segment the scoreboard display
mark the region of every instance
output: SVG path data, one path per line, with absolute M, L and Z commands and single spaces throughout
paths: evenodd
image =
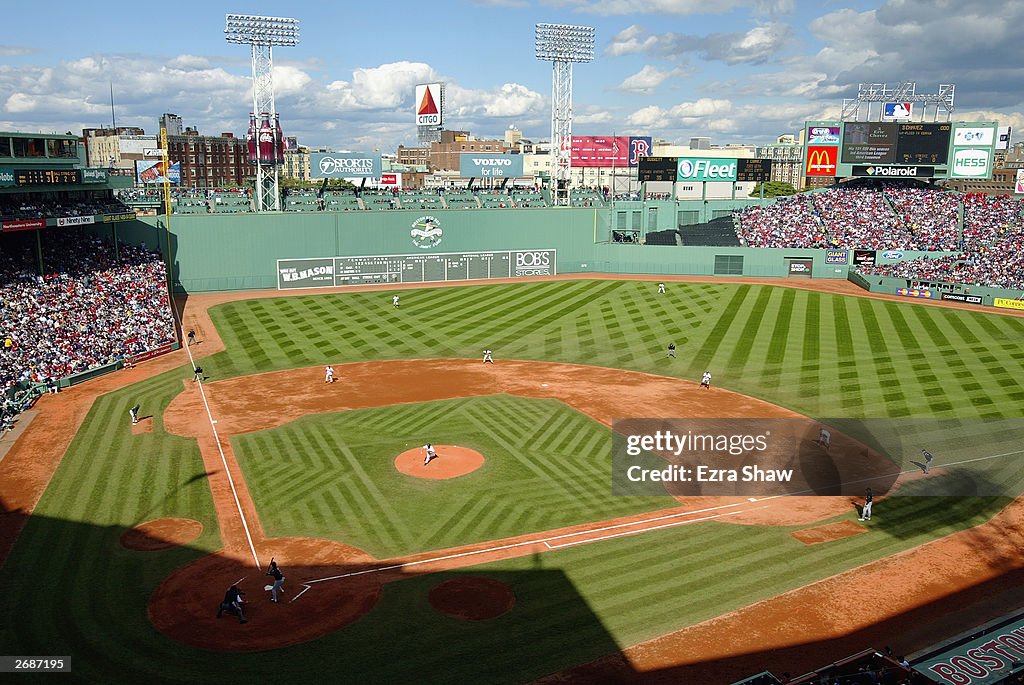
M 638 180 L 641 182 L 675 182 L 677 178 L 678 157 L 640 157 L 638 164 Z
M 737 160 L 737 182 L 769 182 L 772 168 L 772 159 L 750 158 L 741 158 Z
M 457 280 L 474 280 L 556 275 L 556 251 L 551 249 L 458 253 L 430 253 L 277 260 L 278 289 L 284 289 L 389 283 L 418 283 Z
M 948 160 L 948 151 L 952 127 L 951 123 L 901 123 L 879 122 L 849 122 L 844 125 L 841 162 L 845 164 L 857 164 L 944 165 Z
M 79 169 L 18 169 L 14 172 L 16 186 L 41 185 L 75 185 L 81 182 Z

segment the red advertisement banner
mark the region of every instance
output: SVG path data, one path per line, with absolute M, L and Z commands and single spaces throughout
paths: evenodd
M 819 176 L 834 177 L 836 174 L 839 148 L 831 146 L 808 146 L 807 153 L 807 159 L 805 171 L 805 175 L 809 177 L 814 176 Z
M 46 227 L 46 219 L 28 219 L 26 220 L 7 221 L 2 223 L 2 232 L 8 232 L 26 230 L 41 229 Z

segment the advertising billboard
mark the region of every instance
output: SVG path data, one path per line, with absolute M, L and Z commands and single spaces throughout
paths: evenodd
M 12 187 L 16 185 L 14 170 L 8 167 L 0 167 L 0 187 Z
M 840 126 L 836 125 L 832 126 L 809 126 L 807 130 L 807 145 L 839 145 L 840 141 Z
M 702 182 L 725 181 L 736 181 L 737 173 L 737 158 L 724 158 L 682 157 L 678 159 L 677 172 L 677 181 L 697 181 Z
M 570 154 L 572 167 L 608 168 L 615 167 L 637 167 L 640 159 L 650 155 L 652 148 L 652 138 L 640 136 L 572 136 Z
M 442 116 L 443 112 L 442 103 L 441 83 L 417 85 L 415 90 L 416 122 L 417 126 L 443 126 Z
M 460 176 L 464 178 L 517 178 L 524 176 L 522 155 L 512 154 L 462 153 L 460 157 Z
M 1015 194 L 1024 194 L 1024 169 L 1019 169 L 1016 171 L 1015 184 Z
M 930 178 L 934 177 L 934 167 L 929 166 L 877 165 L 862 166 L 856 165 L 852 167 L 852 176 L 857 177 L 900 178 Z
M 805 168 L 805 175 L 809 177 L 836 177 L 839 148 L 834 146 L 809 146 L 807 149 L 807 156 Z
M 904 164 L 941 165 L 947 162 L 952 125 L 948 123 L 897 123 L 875 122 L 850 122 L 844 126 L 841 158 L 842 164 Z
M 97 168 L 83 168 L 81 171 L 81 183 L 86 184 L 107 183 L 109 179 L 109 174 L 107 169 Z
M 169 170 L 165 175 L 164 161 L 160 160 L 153 161 L 143 160 L 135 160 L 136 178 L 137 184 L 158 183 L 163 183 L 167 179 L 172 184 L 179 185 L 181 181 L 180 168 L 180 162 L 171 162 Z
M 996 149 L 999 150 L 1007 150 L 1010 142 L 1012 130 L 1010 126 L 998 126 Z
M 958 127 L 954 134 L 954 146 L 991 146 L 995 141 L 995 130 L 989 127 Z
M 986 178 L 991 175 L 992 165 L 992 147 L 985 148 L 955 148 L 949 178 Z
M 380 176 L 382 171 L 381 155 L 377 153 L 315 153 L 310 155 L 310 177 L 318 179 L 331 178 L 375 178 Z

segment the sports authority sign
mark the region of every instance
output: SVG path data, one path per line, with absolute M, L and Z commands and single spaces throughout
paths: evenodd
M 415 91 L 416 113 L 416 125 L 421 126 L 439 126 L 443 125 L 442 116 L 442 88 L 440 83 L 417 85 Z
M 455 253 L 431 253 L 277 260 L 278 289 L 292 289 L 382 283 L 415 283 L 460 280 L 475 280 L 556 275 L 556 250 L 550 249 Z
M 381 155 L 376 153 L 315 153 L 310 155 L 310 177 L 319 179 L 328 178 L 376 178 L 381 176 L 382 166 Z
M 805 176 L 834 177 L 836 174 L 839 148 L 834 146 L 808 146 L 807 151 L 807 156 L 805 168 Z

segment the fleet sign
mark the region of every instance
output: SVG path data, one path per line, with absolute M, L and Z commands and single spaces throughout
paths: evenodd
M 462 153 L 460 157 L 460 176 L 464 178 L 518 178 L 524 175 L 523 156 L 518 154 L 494 154 Z
M 310 155 L 310 177 L 319 179 L 330 178 L 374 178 L 380 176 L 382 170 L 381 155 L 368 153 L 315 153 Z
M 723 181 L 730 182 L 735 181 L 737 177 L 737 160 L 733 158 L 705 158 L 683 157 L 678 159 L 677 170 L 677 181 L 719 182 Z

